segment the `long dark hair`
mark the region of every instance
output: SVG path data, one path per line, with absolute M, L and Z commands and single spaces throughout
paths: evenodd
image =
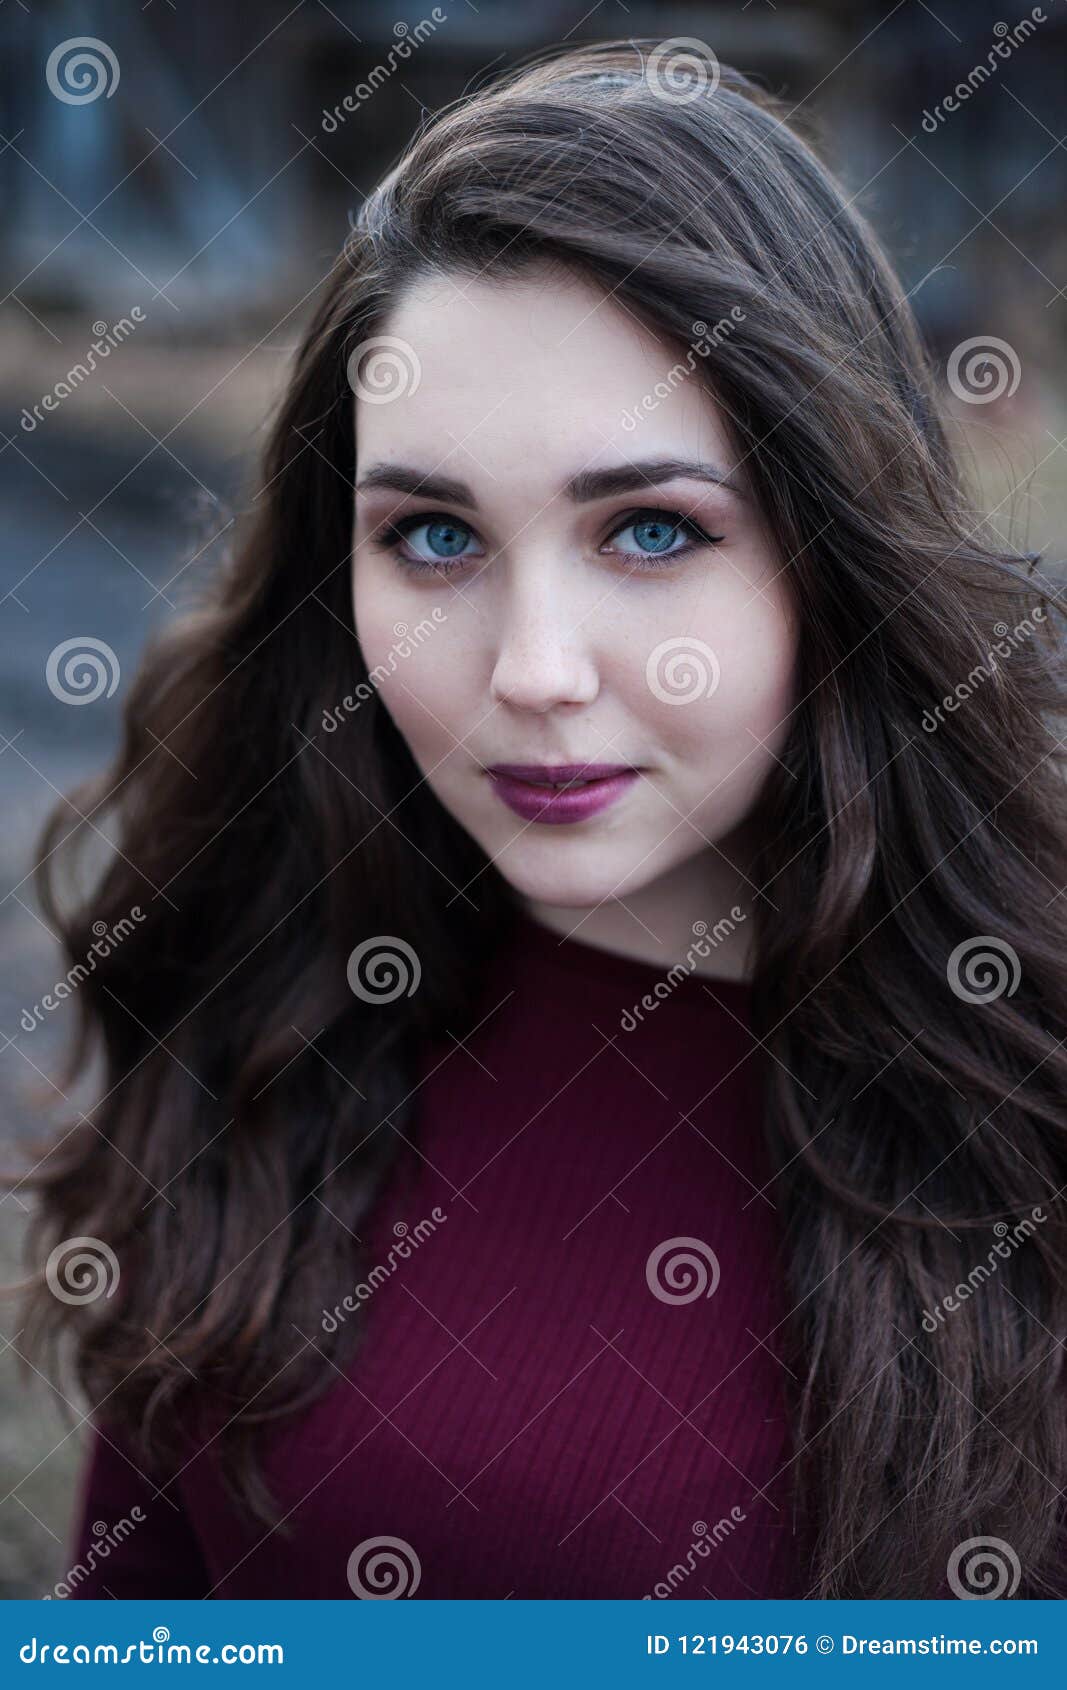
M 470 1014 L 487 957 L 509 940 L 517 901 L 500 874 L 431 793 L 370 683 L 363 705 L 332 735 L 323 717 L 368 677 L 353 626 L 349 575 L 355 444 L 348 357 L 384 327 L 403 287 L 434 269 L 505 279 L 544 259 L 592 279 L 672 345 L 691 342 L 694 322 L 733 324 L 696 371 L 720 406 L 795 588 L 803 625 L 791 735 L 758 801 L 753 1029 L 767 1048 L 765 1110 L 792 1292 L 787 1337 L 800 1381 L 794 1477 L 814 1541 L 811 1596 L 918 1597 L 938 1594 L 953 1550 L 983 1533 L 1004 1540 L 1022 1565 L 1018 1595 L 1049 1594 L 1058 1549 L 1056 1495 L 1067 1483 L 1067 1264 L 1062 1190 L 1067 1182 L 1067 916 L 1058 606 L 1028 558 L 983 529 L 965 497 L 911 310 L 872 233 L 774 100 L 725 66 L 693 97 L 674 97 L 654 42 L 628 40 L 542 55 L 431 120 L 360 211 L 303 339 L 241 540 L 201 601 L 155 639 L 128 693 L 118 760 L 75 801 L 119 846 L 88 897 L 61 900 L 56 870 L 71 823 L 61 807 L 45 832 L 39 896 L 73 961 L 138 905 L 143 915 L 79 987 L 79 1032 L 66 1083 L 103 1052 L 103 1097 L 37 1167 L 34 1251 L 85 1235 L 106 1242 L 122 1269 L 118 1295 L 75 1308 L 38 1284 L 29 1307 L 37 1342 L 70 1335 L 88 1398 L 156 1453 L 199 1397 L 217 1401 L 232 1482 L 247 1508 L 269 1521 L 257 1433 L 326 1390 L 337 1375 L 300 1336 L 351 1279 L 352 1238 L 413 1127 L 412 1070 L 419 1039 Z M 349 988 L 345 961 L 365 935 L 396 935 L 418 953 L 418 992 L 376 1006 Z M 343 1369 L 359 1344 L 358 1321 L 317 1342 Z

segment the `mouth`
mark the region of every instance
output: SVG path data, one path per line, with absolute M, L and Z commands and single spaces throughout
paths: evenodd
M 615 803 L 637 779 L 640 772 L 635 766 L 589 763 L 565 765 L 497 764 L 486 769 L 493 791 L 510 809 L 526 821 L 552 825 L 581 822 Z
M 638 772 L 634 766 L 590 763 L 565 765 L 536 765 L 500 764 L 489 766 L 486 772 L 491 776 L 522 782 L 531 786 L 548 790 L 568 790 Z

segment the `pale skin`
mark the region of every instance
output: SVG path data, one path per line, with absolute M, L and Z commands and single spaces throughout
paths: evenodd
M 368 671 L 384 664 L 378 692 L 427 784 L 452 817 L 480 844 L 530 914 L 554 932 L 668 968 L 680 961 L 706 977 L 745 978 L 750 974 L 753 897 L 749 816 L 789 730 L 795 683 L 797 622 L 792 590 L 700 367 L 678 380 L 679 351 L 645 329 L 616 299 L 556 267 L 511 279 L 433 277 L 411 288 L 382 329 L 413 351 L 420 377 L 383 403 L 357 396 L 353 584 L 354 621 Z M 498 798 L 486 768 L 502 764 L 620 763 L 642 771 L 614 805 L 571 826 L 522 820 Z M 745 914 L 704 958 L 693 953 L 694 922 L 713 928 L 736 907 Z M 385 466 L 414 470 L 418 491 L 366 485 Z M 588 474 L 638 465 L 629 487 L 591 488 Z M 427 623 L 432 631 L 398 660 L 396 627 Z M 567 485 L 584 472 L 591 497 L 574 497 Z M 460 482 L 439 496 L 430 481 Z

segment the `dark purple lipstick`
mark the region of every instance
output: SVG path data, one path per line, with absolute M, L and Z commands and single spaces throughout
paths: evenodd
M 599 812 L 618 799 L 637 778 L 639 770 L 627 765 L 586 763 L 562 765 L 496 764 L 486 769 L 493 787 L 503 802 L 524 820 L 553 824 L 579 822 Z

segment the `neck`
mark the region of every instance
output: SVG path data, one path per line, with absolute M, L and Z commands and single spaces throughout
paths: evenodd
M 748 873 L 747 856 L 725 845 L 699 853 L 635 892 L 606 898 L 595 905 L 577 907 L 526 898 L 521 900 L 528 915 L 562 937 L 573 937 L 653 964 L 666 971 L 679 962 L 706 976 L 742 980 L 750 978 L 754 935 L 751 915 L 755 888 Z

